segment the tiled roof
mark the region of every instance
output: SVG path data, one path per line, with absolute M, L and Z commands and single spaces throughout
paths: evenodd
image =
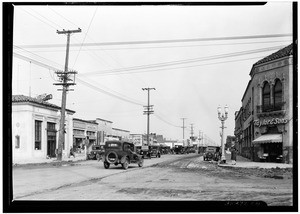
M 288 46 L 262 59 L 255 63 L 254 66 L 257 65 L 261 64 L 274 60 L 284 57 L 288 56 L 293 55 L 293 43 Z
M 31 97 L 23 95 L 12 95 L 12 103 L 22 103 L 26 102 L 39 104 L 47 107 L 53 107 L 51 108 L 61 109 L 61 107 L 54 104 L 52 104 L 48 102 L 40 100 L 36 98 Z M 76 112 L 68 109 L 65 110 L 73 112 L 75 113 Z

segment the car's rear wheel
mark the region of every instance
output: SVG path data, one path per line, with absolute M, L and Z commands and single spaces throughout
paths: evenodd
M 104 168 L 107 169 L 109 168 L 110 165 L 111 164 L 105 161 L 104 164 Z
M 127 170 L 129 165 L 129 161 L 128 158 L 126 158 L 124 163 L 122 165 L 123 169 Z

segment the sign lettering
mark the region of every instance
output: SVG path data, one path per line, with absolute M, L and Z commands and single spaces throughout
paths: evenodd
M 260 126 L 274 125 L 281 124 L 285 124 L 289 121 L 285 118 L 270 118 L 272 119 L 256 120 L 253 121 L 255 126 L 262 127 Z

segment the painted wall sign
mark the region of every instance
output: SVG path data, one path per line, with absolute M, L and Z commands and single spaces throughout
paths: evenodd
M 260 121 L 261 120 L 255 120 L 253 121 L 255 126 L 262 127 L 260 126 L 273 125 L 281 124 L 285 124 L 289 121 L 285 118 L 273 118 L 269 119 L 264 119 Z

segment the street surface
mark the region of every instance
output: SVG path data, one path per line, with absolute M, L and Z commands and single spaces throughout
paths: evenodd
M 145 159 L 143 168 L 138 167 L 137 164 L 130 164 L 128 170 L 121 169 L 121 165 L 116 166 L 112 166 L 108 169 L 104 169 L 102 161 L 93 160 L 70 163 L 56 166 L 52 164 L 14 167 L 13 172 L 13 192 L 15 200 L 189 200 L 212 201 L 262 201 L 266 202 L 268 206 L 292 206 L 292 194 L 293 190 L 292 185 L 292 169 L 247 169 L 227 168 L 219 167 L 215 162 L 203 161 L 203 157 L 197 154 L 185 154 L 183 155 L 164 155 L 160 158 Z

